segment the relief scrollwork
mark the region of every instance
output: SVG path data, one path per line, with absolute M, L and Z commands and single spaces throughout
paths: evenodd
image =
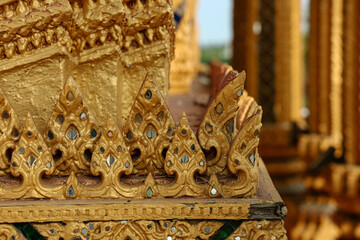
M 26 239 L 13 225 L 7 224 L 0 224 L 0 240 L 11 240 L 9 239 L 18 240 L 26 240 Z
M 101 134 L 100 129 L 96 121 L 84 99 L 83 96 L 72 77 L 69 77 L 65 84 L 63 89 L 45 130 L 44 137 L 53 154 L 56 165 L 56 169 L 55 174 L 59 174 L 68 175 L 72 172 L 90 174 L 90 163 L 95 143 Z
M 10 166 L 9 168 L 12 153 L 15 149 L 15 146 L 19 139 L 22 132 L 22 126 L 19 120 L 6 95 L 4 91 L 0 87 L 0 115 L 1 113 L 0 120 L 0 176 L 7 175 L 10 173 Z
M 123 129 L 123 133 L 126 144 L 130 147 L 130 151 L 134 164 L 134 168 L 133 173 L 144 175 L 151 173 L 155 174 L 164 173 L 163 164 L 167 150 L 168 150 L 176 128 L 175 122 L 157 86 L 153 75 L 148 73 L 136 97 Z
M 244 221 L 240 226 L 240 227 L 235 230 L 232 235 L 231 235 L 226 239 L 231 240 L 236 239 L 247 240 L 258 240 L 262 239 L 277 240 L 287 240 L 286 231 L 284 227 L 284 221 L 276 221 L 262 220 L 260 221 Z
M 227 75 L 219 83 L 217 95 L 215 95 L 211 101 L 201 122 L 197 134 L 200 145 L 204 149 L 207 160 L 208 168 L 207 170 L 208 174 L 217 173 L 227 173 L 227 154 L 229 150 L 236 133 L 235 122 L 238 106 L 237 104 L 239 99 L 243 92 L 245 77 L 245 72 L 238 73 L 235 71 L 229 71 Z
M 55 164 L 48 148 L 43 138 L 36 127 L 33 119 L 30 114 L 28 114 L 23 132 L 12 156 L 11 163 L 11 174 L 15 177 L 21 177 L 20 184 L 12 187 L 4 186 L 0 189 L 0 193 L 3 199 L 34 198 L 49 198 L 54 197 L 61 192 L 62 186 L 53 186 L 46 183 L 45 175 L 49 176 L 55 171 Z
M 86 223 L 80 222 L 67 222 L 63 224 L 57 223 L 36 224 L 32 225 L 45 237 L 50 240 L 56 240 L 60 238 L 67 239 L 90 239 L 94 240 L 101 239 L 121 239 L 125 240 L 129 239 L 158 240 L 162 240 L 166 239 L 170 240 L 181 239 L 208 239 L 211 237 L 219 230 L 223 223 L 215 221 L 202 221 L 194 224 L 184 221 L 121 221 L 99 222 L 90 222 Z
M 169 196 L 198 196 L 203 194 L 204 186 L 196 183 L 194 178 L 196 174 L 203 174 L 206 170 L 206 163 L 205 156 L 189 124 L 185 114 L 183 113 L 174 138 L 167 153 L 164 166 L 165 170 L 168 175 L 176 175 L 175 181 L 171 184 L 164 186 L 163 193 Z

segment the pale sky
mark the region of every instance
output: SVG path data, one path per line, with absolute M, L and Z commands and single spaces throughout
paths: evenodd
M 233 6 L 233 1 L 237 0 L 199 0 L 198 9 L 198 16 L 200 43 L 201 45 L 220 44 L 231 44 L 233 35 L 232 36 Z M 308 30 L 308 24 L 306 20 L 306 13 L 308 13 L 309 0 L 301 0 L 303 18 L 302 31 Z
M 233 0 L 199 0 L 198 11 L 198 16 L 200 36 L 200 44 L 202 45 L 232 43 L 232 18 L 233 4 Z

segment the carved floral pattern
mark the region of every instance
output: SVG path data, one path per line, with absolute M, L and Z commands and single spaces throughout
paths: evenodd
M 120 180 L 121 176 L 131 174 L 133 169 L 133 165 L 131 157 L 129 153 L 128 148 L 125 144 L 123 137 L 116 120 L 113 116 L 110 115 L 104 128 L 104 133 L 98 141 L 94 151 L 91 163 L 91 173 L 95 176 L 101 176 L 101 181 L 99 185 L 89 190 L 90 196 L 92 191 L 97 192 L 97 195 L 104 197 L 133 197 L 136 192 L 136 188 L 124 185 Z
M 223 223 L 214 221 L 202 221 L 194 224 L 184 221 L 112 221 L 110 222 L 91 222 L 87 223 L 79 222 L 68 222 L 64 224 L 57 223 L 39 224 L 34 224 L 34 227 L 45 237 L 50 240 L 57 240 L 60 236 L 64 239 L 107 239 L 121 239 L 125 240 L 130 239 L 138 239 L 161 240 L 166 239 L 170 240 L 174 239 L 208 239 L 215 234 L 218 229 L 223 225 Z

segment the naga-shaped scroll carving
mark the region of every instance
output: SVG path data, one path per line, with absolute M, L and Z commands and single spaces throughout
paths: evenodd
M 169 196 L 200 196 L 204 190 L 204 186 L 198 185 L 194 180 L 196 173 L 203 174 L 206 170 L 206 163 L 205 156 L 197 140 L 195 135 L 191 129 L 185 114 L 183 113 L 174 138 L 166 157 L 164 167 L 167 174 L 176 176 L 174 183 L 171 184 L 165 187 L 163 193 Z
M 44 137 L 48 145 L 51 149 L 56 165 L 56 170 L 55 174 L 61 174 L 68 175 L 72 172 L 90 173 L 90 162 L 95 143 L 100 135 L 100 130 L 98 125 L 75 82 L 72 77 L 69 77 L 65 84 L 63 89 L 45 130 Z
M 134 168 L 133 172 L 137 174 L 145 175 L 149 173 L 158 174 L 164 172 L 163 167 L 164 160 L 176 127 L 174 120 L 157 86 L 153 75 L 148 73 L 137 95 L 123 129 L 124 138 L 126 143 L 130 148 L 130 152 L 134 163 Z
M 15 149 L 15 146 L 19 139 L 22 132 L 22 127 L 20 122 L 5 93 L 1 87 L 0 89 L 0 115 L 1 113 L 0 122 L 0 176 L 4 175 L 8 175 L 10 172 L 10 167 L 9 167 L 11 159 L 12 154 Z
M 238 73 L 235 71 L 230 71 L 220 83 L 219 81 L 219 89 L 217 94 L 211 101 L 199 127 L 197 135 L 200 145 L 204 149 L 208 166 L 207 172 L 210 174 L 215 173 L 227 173 L 226 164 L 227 166 L 227 154 L 229 150 L 236 133 L 235 124 L 235 118 L 237 113 L 238 105 L 237 105 L 239 98 L 243 92 L 245 77 L 245 72 Z
M 261 107 L 257 105 L 253 98 L 248 96 L 245 91 L 239 102 L 239 111 L 236 120 L 238 128 L 239 126 L 238 133 L 229 150 L 227 166 L 230 173 L 236 175 L 236 180 L 226 179 L 226 183 L 219 180 L 216 174 L 212 173 L 209 181 L 210 185 L 208 191 L 208 195 L 211 197 L 240 197 L 238 196 L 245 197 L 255 195 L 259 184 L 259 155 L 257 150 L 259 142 L 259 134 L 261 126 L 261 122 L 262 112 Z
M 238 179 L 236 181 L 227 183 L 223 190 L 226 195 L 231 196 L 250 196 L 255 194 L 257 190 L 259 182 L 259 156 L 258 152 L 259 136 L 261 125 L 262 110 L 260 106 L 257 105 L 253 98 L 243 95 L 239 103 L 241 110 L 246 103 L 247 108 L 240 111 L 237 120 L 239 124 L 239 131 L 230 149 L 228 157 L 228 169 L 232 174 L 236 174 Z
M 50 186 L 43 180 L 44 175 L 51 175 L 55 169 L 55 165 L 49 149 L 48 148 L 43 138 L 36 127 L 33 119 L 30 114 L 28 114 L 23 132 L 14 152 L 11 161 L 11 174 L 15 177 L 21 177 L 21 182 L 19 186 L 3 187 L 0 191 L 0 195 L 5 199 L 30 198 L 46 198 L 55 197 L 60 190 L 62 188 L 58 186 Z

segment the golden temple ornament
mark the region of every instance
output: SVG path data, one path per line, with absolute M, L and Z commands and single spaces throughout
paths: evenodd
M 282 220 L 286 214 L 286 208 L 273 185 L 257 150 L 261 123 L 262 109 L 244 91 L 245 72 L 238 73 L 228 66 L 223 66 L 223 73 L 214 77 L 215 93 L 208 107 L 199 107 L 197 112 L 190 107 L 179 119 L 174 119 L 168 107 L 169 69 L 174 50 L 174 16 L 172 0 L 75 1 L 57 0 L 34 1 L 17 0 L 0 4 L 0 84 L 5 91 L 0 91 L 0 148 L 0 239 L 38 239 L 42 237 L 49 239 L 217 239 L 232 225 L 228 237 L 246 230 L 247 236 L 273 236 L 286 239 Z M 190 95 L 178 96 L 182 100 L 193 102 Z M 259 221 L 263 228 L 255 227 Z
M 63 174 L 67 175 L 71 173 L 80 170 L 80 172 L 88 173 L 94 145 L 100 135 L 101 131 L 96 121 L 88 107 L 83 96 L 72 77 L 69 77 L 60 96 L 45 130 L 44 138 L 49 146 L 56 162 L 56 174 Z
M 203 174 L 206 170 L 206 163 L 205 156 L 197 140 L 195 135 L 190 127 L 185 114 L 183 113 L 178 126 L 173 140 L 166 156 L 164 169 L 169 176 L 175 175 L 175 181 L 170 186 L 165 188 L 165 192 L 170 196 L 196 196 L 205 189 L 195 182 L 196 174 Z

